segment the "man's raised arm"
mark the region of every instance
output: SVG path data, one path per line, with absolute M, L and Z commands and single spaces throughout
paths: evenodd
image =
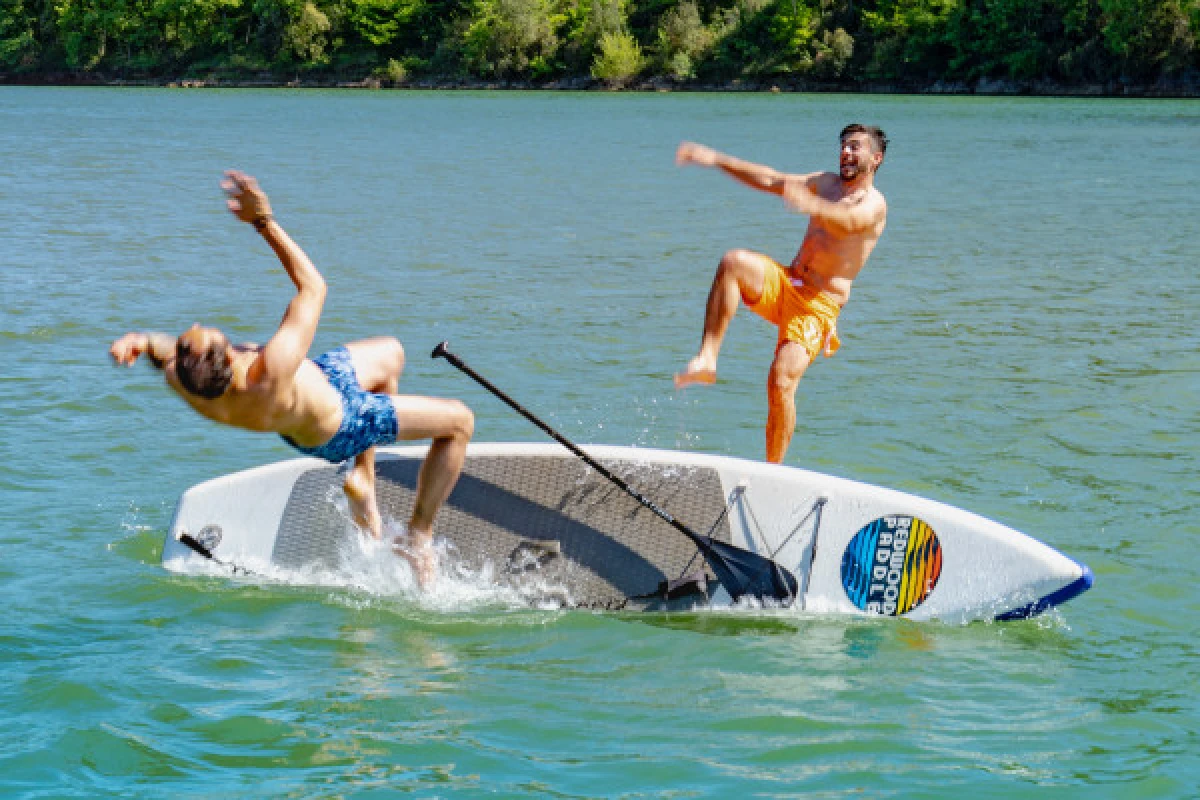
M 724 154 L 706 146 L 684 141 L 677 150 L 676 163 L 681 166 L 690 164 L 717 168 L 744 184 L 758 190 L 782 196 L 787 181 L 802 176 L 790 176 L 770 167 L 749 162 Z
M 315 335 L 326 294 L 325 281 L 307 256 L 274 219 L 267 197 L 253 177 L 237 171 L 228 171 L 222 185 L 229 196 L 228 205 L 231 212 L 241 220 L 253 225 L 269 244 L 297 289 L 297 293 L 288 306 L 278 329 L 265 346 L 247 374 L 248 381 L 252 383 L 264 380 L 290 380 L 306 357 Z

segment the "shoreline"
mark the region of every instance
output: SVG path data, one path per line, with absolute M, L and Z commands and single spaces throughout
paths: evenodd
M 1200 97 L 1200 76 L 1190 76 L 1177 82 L 1150 84 L 1130 84 L 1120 83 L 1069 85 L 1045 81 L 1025 82 L 980 80 L 976 82 L 938 81 L 931 84 L 880 83 L 843 84 L 806 81 L 776 81 L 734 80 L 716 83 L 682 82 L 660 77 L 613 85 L 595 79 L 578 77 L 544 82 L 475 79 L 471 78 L 417 78 L 396 82 L 369 76 L 355 81 L 337 77 L 281 79 L 273 76 L 184 78 L 125 78 L 102 75 L 54 72 L 41 74 L 0 74 L 0 86 L 89 87 L 197 89 L 317 89 L 453 91 L 565 91 L 656 93 L 791 93 L 1062 97 L 1186 99 Z

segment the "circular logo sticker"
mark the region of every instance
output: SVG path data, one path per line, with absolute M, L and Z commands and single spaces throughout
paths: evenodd
M 880 518 L 862 527 L 851 540 L 844 552 L 841 567 L 842 582 L 848 597 L 857 608 L 872 613 L 894 616 L 905 614 L 920 605 L 935 587 L 940 575 L 942 563 L 940 543 L 932 528 L 924 521 L 910 515 L 893 515 Z

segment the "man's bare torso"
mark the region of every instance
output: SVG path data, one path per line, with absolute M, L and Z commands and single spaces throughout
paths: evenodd
M 258 432 L 272 432 L 284 435 L 301 447 L 316 447 L 329 440 L 339 429 L 342 419 L 341 396 L 311 359 L 304 360 L 289 382 L 252 382 L 248 377 L 261 350 L 258 345 L 244 344 L 237 346 L 232 360 L 233 376 L 229 389 L 218 398 L 207 399 L 182 390 L 171 362 L 166 371 L 166 380 L 197 412 L 212 420 L 232 426 Z
M 849 233 L 839 229 L 815 216 L 811 217 L 804 239 L 790 266 L 792 278 L 827 292 L 842 306 L 848 301 L 852 283 L 865 264 L 883 232 L 886 222 L 882 214 L 878 223 L 865 231 Z M 821 173 L 815 177 L 817 194 L 832 202 L 855 204 L 867 202 L 883 203 L 882 195 L 872 185 L 865 188 L 848 188 L 836 173 Z

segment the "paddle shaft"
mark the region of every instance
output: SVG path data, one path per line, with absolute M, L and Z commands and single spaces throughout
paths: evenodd
M 481 375 L 476 372 L 446 348 L 446 342 L 442 342 L 433 350 L 432 357 L 441 357 L 463 372 L 543 431 L 633 498 L 680 532 L 687 536 L 705 552 L 709 551 L 708 537 L 702 536 L 692 530 L 591 457 L 580 448 L 526 409 Z

